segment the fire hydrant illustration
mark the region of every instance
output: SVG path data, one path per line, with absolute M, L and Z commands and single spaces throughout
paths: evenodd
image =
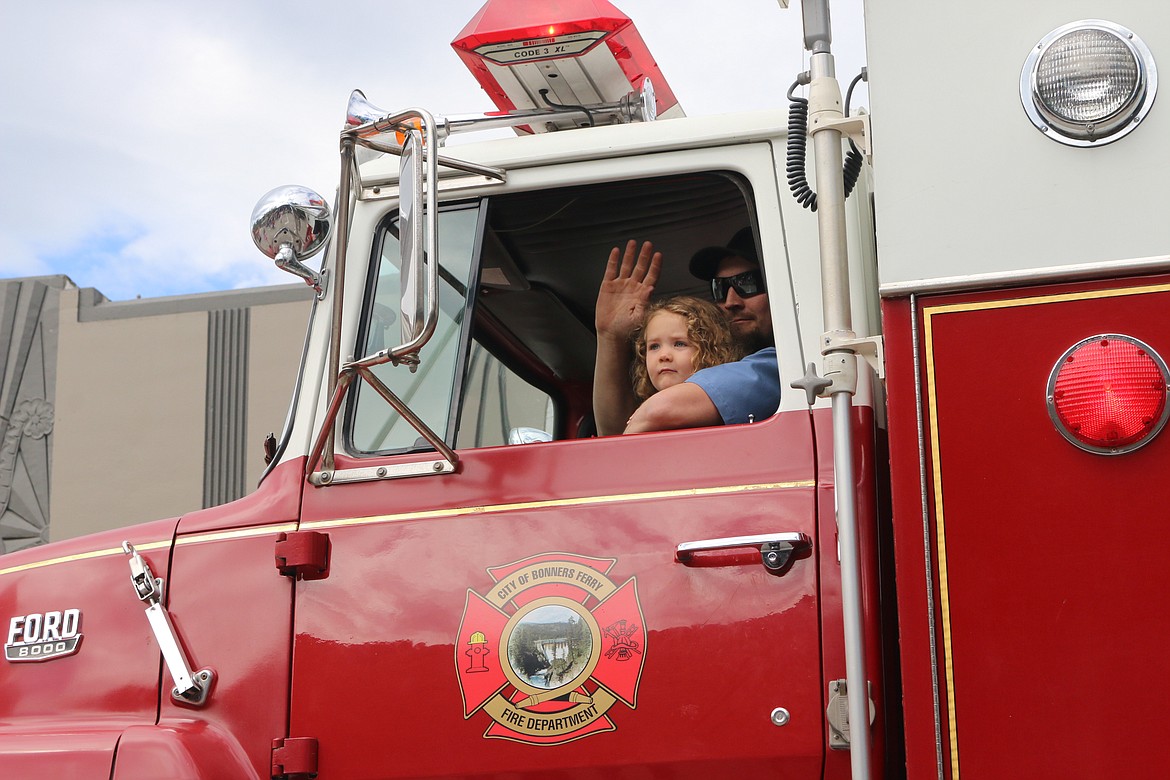
M 469 648 L 464 653 L 469 656 L 471 660 L 470 666 L 466 670 L 467 673 L 485 672 L 489 670 L 486 664 L 486 657 L 491 651 L 487 646 L 486 638 L 484 633 L 477 631 L 472 634 L 468 642 Z

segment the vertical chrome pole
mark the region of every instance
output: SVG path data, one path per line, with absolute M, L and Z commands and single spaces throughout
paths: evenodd
M 340 353 L 347 252 L 351 210 L 351 184 L 354 173 L 355 149 L 355 136 L 349 132 L 342 132 L 340 141 L 341 172 L 338 191 L 335 242 L 336 246 L 334 276 L 332 287 L 333 300 L 330 350 L 328 368 L 329 373 L 328 392 L 331 400 L 337 385 L 341 361 Z M 330 432 L 324 455 L 323 470 L 334 471 L 335 431 L 334 427 Z
M 871 776 L 869 698 L 860 576 L 861 567 L 852 429 L 852 397 L 856 389 L 856 357 L 852 349 L 833 346 L 854 338 L 851 319 L 841 131 L 822 124 L 842 117 L 841 96 L 832 55 L 828 0 L 803 0 L 805 48 L 810 51 L 809 128 L 815 155 L 818 223 L 824 324 L 823 348 L 825 377 L 834 379 L 831 387 L 834 458 L 834 479 L 840 560 L 852 777 L 856 780 L 868 780 Z

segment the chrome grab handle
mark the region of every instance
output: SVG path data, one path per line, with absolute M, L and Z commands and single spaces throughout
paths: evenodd
M 812 545 L 811 539 L 807 534 L 798 532 L 785 532 L 721 538 L 680 543 L 677 547 L 675 557 L 678 562 L 686 564 L 691 561 L 695 553 L 753 547 L 760 551 L 762 564 L 770 570 L 775 571 L 783 568 L 794 554 L 810 549 Z

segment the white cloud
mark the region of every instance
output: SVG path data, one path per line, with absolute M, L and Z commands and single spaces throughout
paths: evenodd
M 277 184 L 304 183 L 331 198 L 337 179 L 337 135 L 351 88 L 362 88 L 374 103 L 388 109 L 417 105 L 453 115 L 494 109 L 449 44 L 482 5 L 482 0 L 444 0 L 443 4 L 361 0 L 334 7 L 298 0 L 252 4 L 214 0 L 196 5 L 121 0 L 99 3 L 62 0 L 5 8 L 6 44 L 0 51 L 0 203 L 7 227 L 0 236 L 0 277 L 62 273 L 115 299 L 291 282 L 251 245 L 247 222 L 256 199 Z M 784 105 L 784 93 L 802 62 L 799 7 L 783 10 L 772 0 L 719 4 L 716 17 L 709 2 L 695 0 L 616 0 L 616 5 L 632 17 L 688 114 L 701 114 Z M 834 3 L 839 73 L 845 82 L 861 64 L 860 0 Z

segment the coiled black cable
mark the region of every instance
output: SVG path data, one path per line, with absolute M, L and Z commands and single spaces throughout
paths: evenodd
M 790 102 L 787 128 L 788 132 L 786 165 L 787 179 L 792 195 L 800 205 L 815 212 L 817 208 L 817 196 L 807 181 L 806 170 L 806 154 L 808 109 L 808 99 L 793 95 L 800 83 L 798 79 L 791 86 L 787 95 Z
M 817 208 L 817 195 L 808 183 L 806 173 L 806 150 L 809 107 L 807 99 L 794 95 L 795 91 L 801 84 L 799 77 L 790 87 L 787 94 L 790 104 L 789 112 L 786 166 L 787 180 L 793 196 L 800 205 L 815 212 Z M 844 197 L 849 197 L 859 178 L 863 163 L 862 155 L 850 138 L 850 147 L 843 164 Z M 852 81 L 847 93 L 850 98 L 855 85 L 866 75 L 864 71 Z M 848 116 L 849 102 L 847 98 L 845 111 Z
M 843 165 L 843 173 L 845 186 L 844 194 L 846 199 L 851 193 L 859 178 L 863 163 L 863 156 L 856 146 L 852 138 L 847 138 L 850 148 Z M 850 83 L 847 89 L 844 106 L 844 116 L 849 118 L 851 110 L 851 100 L 855 87 L 863 80 L 867 80 L 867 68 L 863 67 Z

